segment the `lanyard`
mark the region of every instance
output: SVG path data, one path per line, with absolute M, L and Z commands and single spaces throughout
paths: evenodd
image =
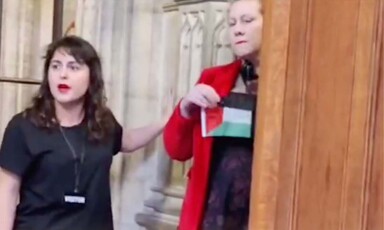
M 83 165 L 85 156 L 85 141 L 83 141 L 81 151 L 79 155 L 78 155 L 73 146 L 65 134 L 65 133 L 62 127 L 60 126 L 59 125 L 60 131 L 70 151 L 71 152 L 75 163 L 74 168 L 75 182 L 74 193 L 78 193 L 79 191 L 79 184 L 81 171 L 81 166 Z

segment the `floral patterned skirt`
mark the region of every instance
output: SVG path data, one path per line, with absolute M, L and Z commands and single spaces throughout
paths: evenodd
M 211 168 L 210 181 L 204 216 L 202 226 L 202 230 L 242 230 L 247 229 L 249 215 L 250 195 L 252 169 L 253 139 L 237 138 L 223 138 L 215 138 L 213 150 L 213 163 Z

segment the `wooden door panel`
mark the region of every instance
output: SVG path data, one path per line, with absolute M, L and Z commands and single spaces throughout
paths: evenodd
M 251 207 L 250 229 L 284 229 L 321 230 L 344 229 L 348 230 L 373 229 L 383 229 L 383 182 L 382 117 L 382 88 L 376 87 L 382 83 L 382 50 L 383 0 L 282 0 L 265 2 L 265 10 L 260 91 L 255 147 Z

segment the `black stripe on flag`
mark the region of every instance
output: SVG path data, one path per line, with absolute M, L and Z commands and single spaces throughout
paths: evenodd
M 230 95 L 222 99 L 222 100 L 219 104 L 219 106 L 246 110 L 253 111 L 255 110 L 256 106 L 256 96 L 251 94 L 240 93 L 236 93 L 232 92 L 234 93 L 230 93 Z

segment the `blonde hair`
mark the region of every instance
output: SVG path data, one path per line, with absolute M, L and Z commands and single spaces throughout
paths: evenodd
M 264 4 L 264 2 L 263 4 L 264 0 L 246 0 L 249 1 L 258 1 L 260 4 L 260 8 L 262 14 L 264 10 L 263 6 Z M 236 2 L 241 1 L 245 1 L 243 0 L 227 0 L 229 4 L 230 5 L 234 4 Z

